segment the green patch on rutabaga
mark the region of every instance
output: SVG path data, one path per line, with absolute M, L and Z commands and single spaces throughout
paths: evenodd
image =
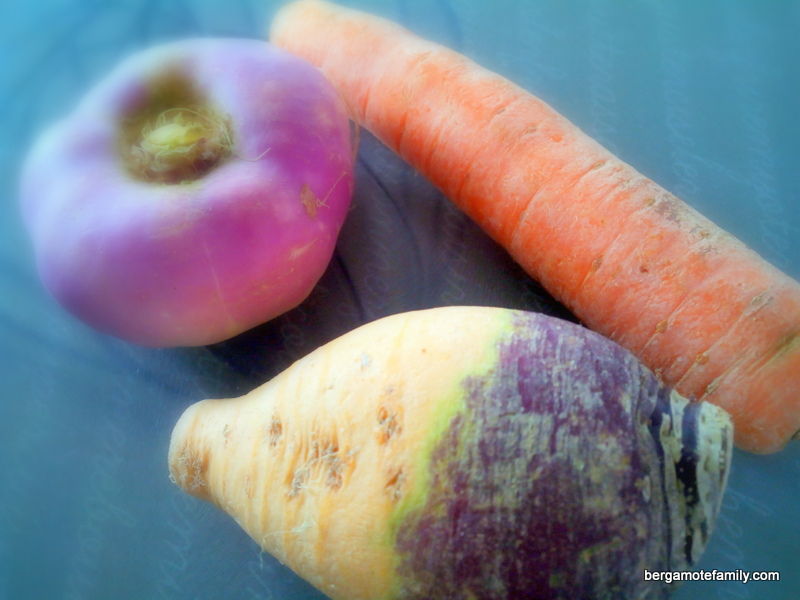
M 481 368 L 460 373 L 452 377 L 452 387 L 445 397 L 439 398 L 437 408 L 430 422 L 428 435 L 418 449 L 414 461 L 408 468 L 415 473 L 414 484 L 406 492 L 393 511 L 389 521 L 389 544 L 395 548 L 398 535 L 402 527 L 408 523 L 412 514 L 426 506 L 432 486 L 434 474 L 431 469 L 434 453 L 458 416 L 464 414 L 466 409 L 465 399 L 468 393 L 466 384 L 469 379 L 486 377 L 498 366 L 500 341 L 513 333 L 512 314 L 506 312 L 498 313 L 497 333 L 486 345 L 482 358 L 478 363 Z M 463 426 L 464 438 L 469 439 L 472 427 L 467 418 Z M 454 460 L 458 459 L 459 449 L 454 448 Z M 396 586 L 398 591 L 401 584 L 398 580 Z M 398 565 L 401 559 L 398 555 L 397 559 Z

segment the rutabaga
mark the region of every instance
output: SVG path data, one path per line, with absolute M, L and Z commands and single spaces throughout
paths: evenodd
M 686 570 L 696 563 L 710 536 L 726 482 L 733 434 L 727 413 L 710 404 L 688 402 L 665 387 L 625 349 L 577 325 L 542 315 L 495 308 L 451 307 L 400 314 L 370 323 L 321 347 L 266 384 L 239 399 L 202 401 L 187 409 L 173 431 L 169 457 L 171 476 L 183 489 L 226 510 L 264 548 L 332 598 L 341 600 L 436 599 L 661 598 L 670 590 L 663 582 L 644 582 L 643 572 Z

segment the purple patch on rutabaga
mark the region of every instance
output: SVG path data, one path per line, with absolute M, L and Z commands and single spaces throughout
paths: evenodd
M 397 537 L 403 598 L 428 600 L 468 598 L 491 600 L 506 598 L 662 598 L 669 592 L 663 584 L 643 581 L 643 570 L 672 570 L 686 565 L 672 560 L 674 476 L 671 484 L 664 475 L 674 468 L 673 454 L 662 447 L 660 423 L 665 409 L 668 415 L 670 392 L 624 348 L 576 325 L 541 315 L 518 313 L 512 332 L 499 342 L 497 364 L 485 375 L 465 380 L 466 411 L 456 417 L 431 456 L 431 485 L 425 505 L 408 516 Z

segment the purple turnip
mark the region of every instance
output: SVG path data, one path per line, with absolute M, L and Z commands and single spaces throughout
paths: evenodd
M 128 58 L 90 91 L 70 115 L 47 131 L 35 145 L 22 172 L 21 193 L 23 216 L 31 234 L 40 276 L 48 289 L 70 311 L 98 329 L 140 344 L 156 346 L 203 345 L 226 339 L 289 310 L 304 300 L 325 270 L 350 203 L 354 150 L 347 110 L 335 91 L 315 67 L 262 41 L 238 39 L 193 39 L 161 45 Z

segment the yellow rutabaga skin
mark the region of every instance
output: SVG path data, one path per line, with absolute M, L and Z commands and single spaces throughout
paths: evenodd
M 438 314 L 423 313 L 386 319 L 355 331 L 314 352 L 271 381 L 242 398 L 231 400 L 207 400 L 191 407 L 176 426 L 169 459 L 174 479 L 187 491 L 215 503 L 231 515 L 266 550 L 330 596 L 352 599 L 391 597 L 396 561 L 394 539 L 403 515 L 424 499 L 429 477 L 427 464 L 432 448 L 452 419 L 464 407 L 459 382 L 479 365 L 490 366 L 495 338 L 510 322 L 504 313 L 493 314 L 491 320 L 467 320 L 445 332 Z
M 683 570 L 694 564 L 708 539 L 724 488 L 729 458 L 731 427 L 726 415 L 714 406 L 689 403 L 666 389 L 624 349 L 578 326 L 540 315 L 494 308 L 449 307 L 396 315 L 368 324 L 320 348 L 265 385 L 236 400 L 206 400 L 188 408 L 174 429 L 169 458 L 171 476 L 184 490 L 218 505 L 266 550 L 334 600 L 412 599 L 593 598 L 663 597 L 666 587 L 642 581 L 642 569 Z

